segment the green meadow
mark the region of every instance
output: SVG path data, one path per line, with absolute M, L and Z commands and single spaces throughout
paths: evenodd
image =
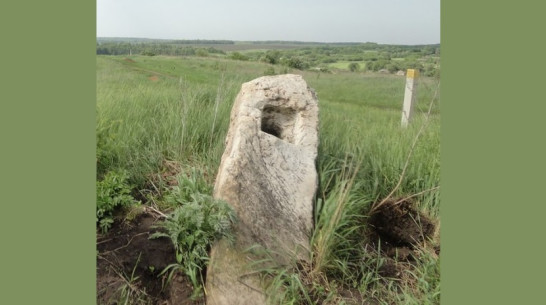
M 364 69 L 365 67 L 366 62 L 364 61 L 339 61 L 334 63 L 328 64 L 328 67 L 331 68 L 335 69 L 348 71 L 349 69 L 349 65 L 352 63 L 356 63 L 359 65 L 360 69 Z
M 106 234 L 118 217 L 119 210 L 128 211 L 133 205 L 149 206 L 167 216 L 185 206 L 185 199 L 172 200 L 173 196 L 188 192 L 187 201 L 200 202 L 197 195 L 210 196 L 224 147 L 231 107 L 242 83 L 264 75 L 289 73 L 300 74 L 317 93 L 320 112 L 318 171 L 320 178 L 315 210 L 315 229 L 312 240 L 311 266 L 287 266 L 273 270 L 262 270 L 272 304 L 439 304 L 440 294 L 439 249 L 440 203 L 440 90 L 438 78 L 420 77 L 415 116 L 407 129 L 401 128 L 401 112 L 404 95 L 405 77 L 363 71 L 349 72 L 347 67 L 350 61 L 340 61 L 329 65 L 337 70 L 333 73 L 294 69 L 261 61 L 237 61 L 224 56 L 192 56 L 96 55 L 97 91 L 96 116 L 97 158 L 97 185 L 104 193 L 100 200 L 101 213 L 97 215 L 97 234 Z M 382 252 L 385 244 L 373 239 L 371 220 L 384 206 L 394 208 L 407 202 L 434 226 L 433 234 L 427 235 L 410 246 L 393 247 L 396 253 L 390 256 Z M 178 272 L 191 278 L 194 286 L 202 286 L 195 275 L 181 265 Z M 147 304 L 143 297 L 133 300 L 133 304 Z M 202 271 L 207 267 L 204 262 L 198 269 Z M 422 223 L 414 219 L 418 227 Z

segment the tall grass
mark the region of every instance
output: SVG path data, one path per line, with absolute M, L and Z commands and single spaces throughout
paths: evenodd
M 357 180 L 361 182 L 361 193 L 375 200 L 384 198 L 395 188 L 420 127 L 427 119 L 424 114 L 418 113 L 411 125 L 406 129 L 400 128 L 400 111 L 379 110 L 373 107 L 361 106 L 333 103 L 322 103 L 321 107 L 320 130 L 320 162 L 330 162 L 330 160 L 342 160 L 346 156 L 361 162 Z M 405 177 L 395 195 L 400 196 L 413 194 L 437 187 L 439 183 L 440 166 L 439 151 L 439 119 L 438 115 L 433 115 L 428 118 L 428 126 L 420 135 L 405 173 Z M 427 202 L 422 206 L 434 213 L 438 212 L 439 203 L 438 192 L 423 193 L 422 199 Z
M 338 302 L 336 290 L 341 287 L 357 289 L 367 298 L 381 299 L 402 304 L 437 304 L 439 299 L 439 259 L 433 254 L 422 253 L 422 260 L 408 277 L 415 279 L 411 286 L 399 288 L 383 284 L 377 270 L 383 261 L 363 246 L 363 232 L 371 205 L 391 195 L 396 198 L 413 197 L 427 214 L 439 220 L 440 150 L 439 133 L 439 97 L 435 98 L 436 80 L 423 78 L 418 89 L 417 111 L 412 123 L 404 130 L 400 126 L 404 81 L 401 77 L 355 73 L 328 74 L 312 72 L 290 71 L 303 75 L 310 86 L 318 93 L 320 112 L 318 171 L 320 178 L 320 190 L 315 211 L 315 229 L 312 240 L 311 267 L 292 266 L 273 274 L 278 288 L 287 293 L 278 303 L 307 304 L 318 299 Z M 228 128 L 231 106 L 242 83 L 262 75 L 269 65 L 209 58 L 132 57 L 132 62 L 120 57 L 97 56 L 97 172 L 100 180 L 108 171 L 116 169 L 125 170 L 130 174 L 131 184 L 144 189 L 153 175 L 162 171 L 165 160 L 176 160 L 186 166 L 202 169 L 208 183 L 212 185 L 224 148 L 224 139 Z M 428 105 L 432 105 L 431 112 L 427 115 Z
M 382 256 L 366 247 L 366 221 L 372 205 L 391 195 L 395 198 L 414 198 L 425 213 L 439 220 L 439 177 L 440 171 L 439 148 L 439 131 L 438 98 L 437 85 L 430 81 L 422 86 L 417 115 L 407 130 L 400 127 L 400 109 L 390 104 L 397 98 L 399 105 L 404 95 L 383 92 L 373 97 L 374 103 L 365 102 L 376 88 L 355 89 L 346 94 L 337 87 L 338 97 L 328 90 L 338 82 L 327 84 L 332 76 L 320 76 L 326 83 L 318 83 L 317 89 L 320 102 L 320 129 L 319 168 L 321 191 L 317 205 L 315 220 L 316 225 L 312 241 L 311 266 L 304 272 L 293 266 L 277 272 L 272 281 L 285 281 L 283 287 L 298 284 L 295 288 L 290 286 L 286 291 L 293 291 L 303 283 L 308 283 L 306 293 L 290 293 L 289 298 L 276 302 L 280 304 L 297 300 L 298 304 L 312 304 L 306 296 L 332 300 L 331 305 L 341 301 L 336 290 L 357 288 L 363 299 L 373 300 L 381 304 L 438 304 L 440 294 L 438 257 L 421 248 L 417 267 L 407 268 L 404 281 L 387 281 L 379 274 L 379 270 L 386 262 Z M 317 286 L 321 286 L 327 292 L 317 297 Z M 387 86 L 388 78 L 371 81 Z M 390 90 L 397 86 L 404 87 L 398 81 L 392 81 Z M 361 99 L 357 93 L 362 90 L 369 90 Z M 351 84 L 344 84 L 344 88 L 351 90 Z
M 124 63 L 110 59 L 98 57 L 97 97 L 97 167 L 99 176 L 104 174 L 107 169 L 120 168 L 128 170 L 134 183 L 143 186 L 149 174 L 160 171 L 163 160 L 190 160 L 190 162 L 200 164 L 214 172 L 223 151 L 223 144 L 229 121 L 229 114 L 234 97 L 239 89 L 240 83 L 236 81 L 223 82 L 221 75 L 216 75 L 216 83 L 192 83 L 183 77 L 176 78 L 169 76 L 134 72 L 126 68 Z

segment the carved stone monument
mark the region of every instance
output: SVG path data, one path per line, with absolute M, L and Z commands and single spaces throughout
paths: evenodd
M 226 139 L 226 145 L 214 188 L 214 197 L 228 202 L 235 210 L 238 220 L 234 228 L 235 242 L 220 241 L 213 246 L 206 281 L 207 305 L 254 305 L 265 304 L 266 296 L 257 274 L 248 267 L 257 257 L 245 251 L 256 244 L 275 254 L 275 262 L 286 265 L 291 259 L 308 260 L 311 234 L 313 226 L 313 202 L 318 180 L 315 163 L 318 144 L 318 99 L 300 75 L 283 75 L 262 77 L 243 84 L 232 108 L 230 125 Z

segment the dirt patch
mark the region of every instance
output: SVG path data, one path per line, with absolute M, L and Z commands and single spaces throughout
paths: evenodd
M 413 269 L 415 263 L 419 261 L 423 251 L 439 255 L 439 243 L 437 235 L 437 224 L 426 215 L 418 211 L 414 202 L 407 200 L 400 201 L 396 200 L 392 200 L 387 202 L 375 210 L 370 217 L 368 221 L 367 243 L 365 246 L 369 255 L 368 259 L 378 259 L 384 261 L 378 270 L 378 274 L 383 278 L 387 280 L 392 279 L 404 281 L 408 281 L 407 272 Z
M 167 275 L 158 276 L 162 270 L 170 264 L 175 262 L 175 252 L 171 242 L 168 238 L 149 239 L 150 235 L 157 231 L 153 226 L 158 220 L 155 216 L 147 213 L 141 213 L 131 222 L 117 220 L 107 234 L 98 234 L 97 239 L 97 304 L 119 304 L 126 300 L 128 304 L 159 304 L 163 305 L 178 304 L 188 305 L 193 304 L 205 304 L 203 299 L 190 300 L 193 289 L 186 277 L 182 274 L 176 274 L 171 281 L 167 281 Z
M 127 62 L 132 63 L 134 63 L 137 62 L 132 59 L 128 58 L 124 58 L 124 61 Z
M 159 81 L 159 77 L 157 75 L 153 75 L 147 78 L 149 79 L 149 80 L 153 82 L 155 82 Z
M 408 248 L 413 249 L 415 246 L 433 238 L 436 227 L 433 221 L 425 215 L 417 211 L 413 202 L 408 200 L 397 203 L 394 199 L 384 204 L 375 211 L 371 216 L 368 223 L 372 231 L 371 233 L 376 235 L 385 243 L 397 247 Z

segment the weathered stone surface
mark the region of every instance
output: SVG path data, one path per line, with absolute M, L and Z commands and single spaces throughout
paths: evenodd
M 231 245 L 224 241 L 219 242 L 212 248 L 206 283 L 207 305 L 265 304 L 266 297 L 260 285 L 259 277 L 248 268 L 253 258 L 245 250 L 251 246 L 258 245 L 275 252 L 276 263 L 283 264 L 294 258 L 305 260 L 309 259 L 310 236 L 313 225 L 313 201 L 317 185 L 316 159 L 318 143 L 318 100 L 300 75 L 280 75 L 259 78 L 244 84 L 237 97 L 231 113 L 230 127 L 226 139 L 226 148 L 223 154 L 214 190 L 214 196 L 228 202 L 236 210 L 238 221 L 235 230 L 236 242 Z

